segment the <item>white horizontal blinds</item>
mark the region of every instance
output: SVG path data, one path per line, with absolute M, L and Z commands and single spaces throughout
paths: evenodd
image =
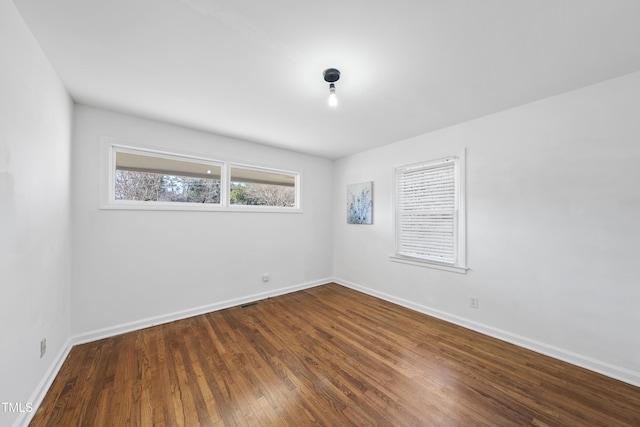
M 449 158 L 435 163 L 410 167 L 399 170 L 397 179 L 398 203 L 397 201 L 398 215 L 397 251 L 400 255 L 452 264 L 456 263 L 456 181 L 456 165 L 455 158 Z

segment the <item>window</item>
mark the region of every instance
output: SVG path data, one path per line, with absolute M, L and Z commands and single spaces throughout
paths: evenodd
M 292 208 L 296 206 L 296 176 L 290 173 L 276 172 L 263 169 L 232 164 L 230 167 L 230 205 L 261 206 L 281 207 Z
M 395 234 L 396 248 L 391 260 L 464 273 L 466 269 L 465 260 L 465 223 L 464 200 L 464 153 L 461 155 L 395 168 Z
M 102 163 L 107 165 L 109 171 L 103 175 L 108 177 L 101 193 L 101 207 L 107 209 L 209 210 L 276 211 L 300 212 L 300 174 L 297 173 L 178 154 L 122 145 L 104 137 L 104 152 L 108 159 Z
M 196 203 L 203 204 L 220 205 L 221 175 L 221 165 L 200 160 L 180 158 L 173 156 L 136 152 L 122 149 L 114 152 L 115 164 L 114 199 L 123 201 Z

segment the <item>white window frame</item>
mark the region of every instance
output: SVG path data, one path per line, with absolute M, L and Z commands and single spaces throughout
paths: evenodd
M 99 208 L 107 210 L 152 210 L 201 211 L 252 212 L 302 213 L 302 172 L 298 172 L 217 159 L 213 159 L 196 155 L 146 147 L 109 137 L 102 137 L 100 180 L 100 201 Z M 115 200 L 115 164 L 117 152 L 125 152 L 186 161 L 192 161 L 220 168 L 220 204 L 206 204 L 200 203 L 121 200 Z M 230 205 L 229 200 L 230 170 L 231 166 L 278 174 L 292 175 L 295 179 L 296 198 L 294 207 L 246 205 Z
M 436 159 L 395 167 L 393 171 L 394 193 L 393 197 L 394 207 L 393 211 L 394 239 L 395 248 L 393 253 L 390 257 L 391 261 L 465 274 L 468 269 L 466 262 L 466 231 L 465 174 L 465 149 L 461 153 Z M 447 162 L 454 162 L 455 199 L 454 218 L 454 234 L 453 238 L 454 250 L 454 257 L 453 262 L 446 262 L 410 256 L 400 253 L 399 243 L 401 231 L 400 226 L 399 198 L 400 194 L 399 177 L 405 172 L 419 168 L 430 168 Z

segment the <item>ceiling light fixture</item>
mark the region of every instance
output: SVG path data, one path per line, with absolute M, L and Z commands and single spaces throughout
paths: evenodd
M 335 82 L 339 80 L 340 76 L 340 71 L 334 68 L 330 68 L 323 71 L 324 79 L 326 82 L 330 83 L 329 88 L 329 98 L 328 102 L 331 107 L 337 106 L 337 99 L 335 91 Z

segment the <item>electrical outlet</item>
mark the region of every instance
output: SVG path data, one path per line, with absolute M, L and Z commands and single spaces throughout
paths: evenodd
M 46 338 L 43 338 L 40 343 L 40 358 L 41 358 L 45 355 L 46 351 Z
M 470 297 L 470 307 L 476 309 L 480 308 L 479 307 L 479 298 L 477 297 Z
M 270 274 L 268 273 L 263 273 L 262 277 L 262 281 L 265 282 L 269 282 L 270 278 Z

